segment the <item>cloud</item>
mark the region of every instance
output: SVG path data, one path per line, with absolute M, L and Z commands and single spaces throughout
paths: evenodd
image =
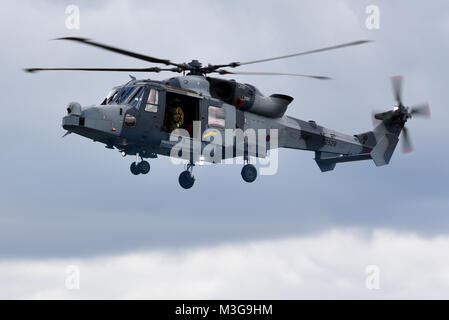
M 287 299 L 313 298 L 336 299 L 344 298 L 367 299 L 416 298 L 449 298 L 449 256 L 447 252 L 449 236 L 423 238 L 412 233 L 399 233 L 389 230 L 376 230 L 370 233 L 360 229 L 335 229 L 324 233 L 301 237 L 294 237 L 270 241 L 256 241 L 185 250 L 143 251 L 98 258 L 78 259 L 24 260 L 3 260 L 0 265 L 1 298 L 21 298 L 44 299 L 50 298 L 73 299 L 83 298 L 170 299 Z M 80 290 L 69 290 L 65 288 L 66 267 L 75 264 L 80 270 Z M 380 289 L 368 290 L 365 285 L 368 275 L 365 269 L 372 264 L 380 268 Z

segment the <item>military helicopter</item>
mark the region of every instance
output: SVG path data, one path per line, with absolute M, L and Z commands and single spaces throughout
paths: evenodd
M 235 62 L 203 66 L 197 59 L 187 63 L 178 63 L 141 54 L 78 37 L 65 37 L 56 39 L 72 41 L 106 50 L 152 63 L 161 64 L 168 67 L 126 68 L 27 68 L 27 72 L 55 70 L 64 71 L 106 71 L 158 73 L 164 71 L 182 73 L 182 75 L 159 81 L 149 79 L 138 80 L 132 76 L 129 82 L 113 88 L 100 104 L 82 107 L 77 101 L 69 103 L 66 116 L 62 118 L 62 125 L 67 134 L 74 133 L 104 144 L 111 149 L 117 148 L 123 156 L 130 155 L 137 156 L 129 167 L 133 175 L 146 174 L 150 171 L 150 163 L 144 159 L 155 158 L 159 155 L 170 156 L 177 142 L 170 138 L 172 131 L 183 130 L 183 136 L 189 145 L 199 140 L 199 147 L 202 151 L 209 143 L 227 147 L 223 141 L 205 140 L 201 138 L 208 129 L 216 131 L 257 129 L 278 130 L 277 146 L 271 143 L 269 133 L 264 138 L 264 148 L 287 148 L 314 151 L 316 163 L 322 172 L 331 171 L 339 163 L 373 159 L 376 166 L 383 166 L 389 163 L 402 131 L 403 137 L 403 149 L 406 153 L 412 149 L 405 123 L 413 116 L 430 116 L 429 104 L 424 104 L 408 107 L 403 104 L 401 95 L 402 77 L 392 77 L 392 83 L 396 104 L 392 110 L 373 114 L 373 119 L 378 122 L 372 131 L 351 135 L 344 134 L 319 126 L 315 121 L 305 121 L 284 115 L 293 98 L 284 94 L 264 96 L 254 85 L 208 76 L 213 73 L 221 75 L 280 75 L 304 77 L 322 80 L 331 79 L 325 76 L 290 73 L 258 72 L 236 72 L 228 69 L 241 66 L 288 58 L 363 44 L 371 41 L 363 40 L 276 57 L 244 62 Z M 251 183 L 257 178 L 257 168 L 249 162 L 251 157 L 265 157 L 265 153 L 260 151 L 261 147 L 251 148 L 254 143 L 244 139 L 244 146 L 238 150 L 231 142 L 231 152 L 219 152 L 219 159 L 233 158 L 241 154 L 244 159 L 241 175 L 244 181 Z M 186 189 L 191 188 L 195 181 L 193 170 L 194 164 L 204 160 L 194 154 L 191 148 L 185 170 L 179 175 L 179 184 Z M 195 124 L 199 124 L 199 139 L 194 135 Z M 213 164 L 218 161 L 205 159 Z

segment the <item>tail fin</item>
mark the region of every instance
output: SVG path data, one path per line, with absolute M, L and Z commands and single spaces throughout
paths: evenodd
M 386 165 L 389 163 L 398 142 L 399 141 L 398 136 L 390 133 L 385 133 L 380 139 L 372 150 L 370 154 L 376 166 L 381 166 Z
M 372 146 L 372 150 L 370 151 L 370 155 L 374 162 L 376 166 L 380 166 L 387 165 L 390 161 L 399 140 L 399 136 L 404 125 L 401 121 L 391 121 L 390 119 L 384 120 L 372 131 L 358 135 L 356 136 L 369 138 L 363 138 L 365 141 L 366 139 L 368 144 Z

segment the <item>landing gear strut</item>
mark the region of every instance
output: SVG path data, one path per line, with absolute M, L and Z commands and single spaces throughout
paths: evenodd
M 182 188 L 186 189 L 190 189 L 193 185 L 195 181 L 195 179 L 193 175 L 193 168 L 194 164 L 188 164 L 186 170 L 182 172 L 179 176 L 179 183 Z
M 150 163 L 144 160 L 143 161 L 138 152 L 136 155 L 136 161 L 131 163 L 130 168 L 131 173 L 135 175 L 142 174 L 147 174 L 150 170 Z

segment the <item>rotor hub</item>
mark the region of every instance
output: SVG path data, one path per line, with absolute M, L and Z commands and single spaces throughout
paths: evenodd
M 197 60 L 192 60 L 192 61 L 188 63 L 188 66 L 192 68 L 193 69 L 200 69 L 202 67 L 202 63 Z
M 188 63 L 187 64 L 187 70 L 190 70 L 189 75 L 202 75 L 205 73 L 202 67 L 202 63 L 195 59 Z

